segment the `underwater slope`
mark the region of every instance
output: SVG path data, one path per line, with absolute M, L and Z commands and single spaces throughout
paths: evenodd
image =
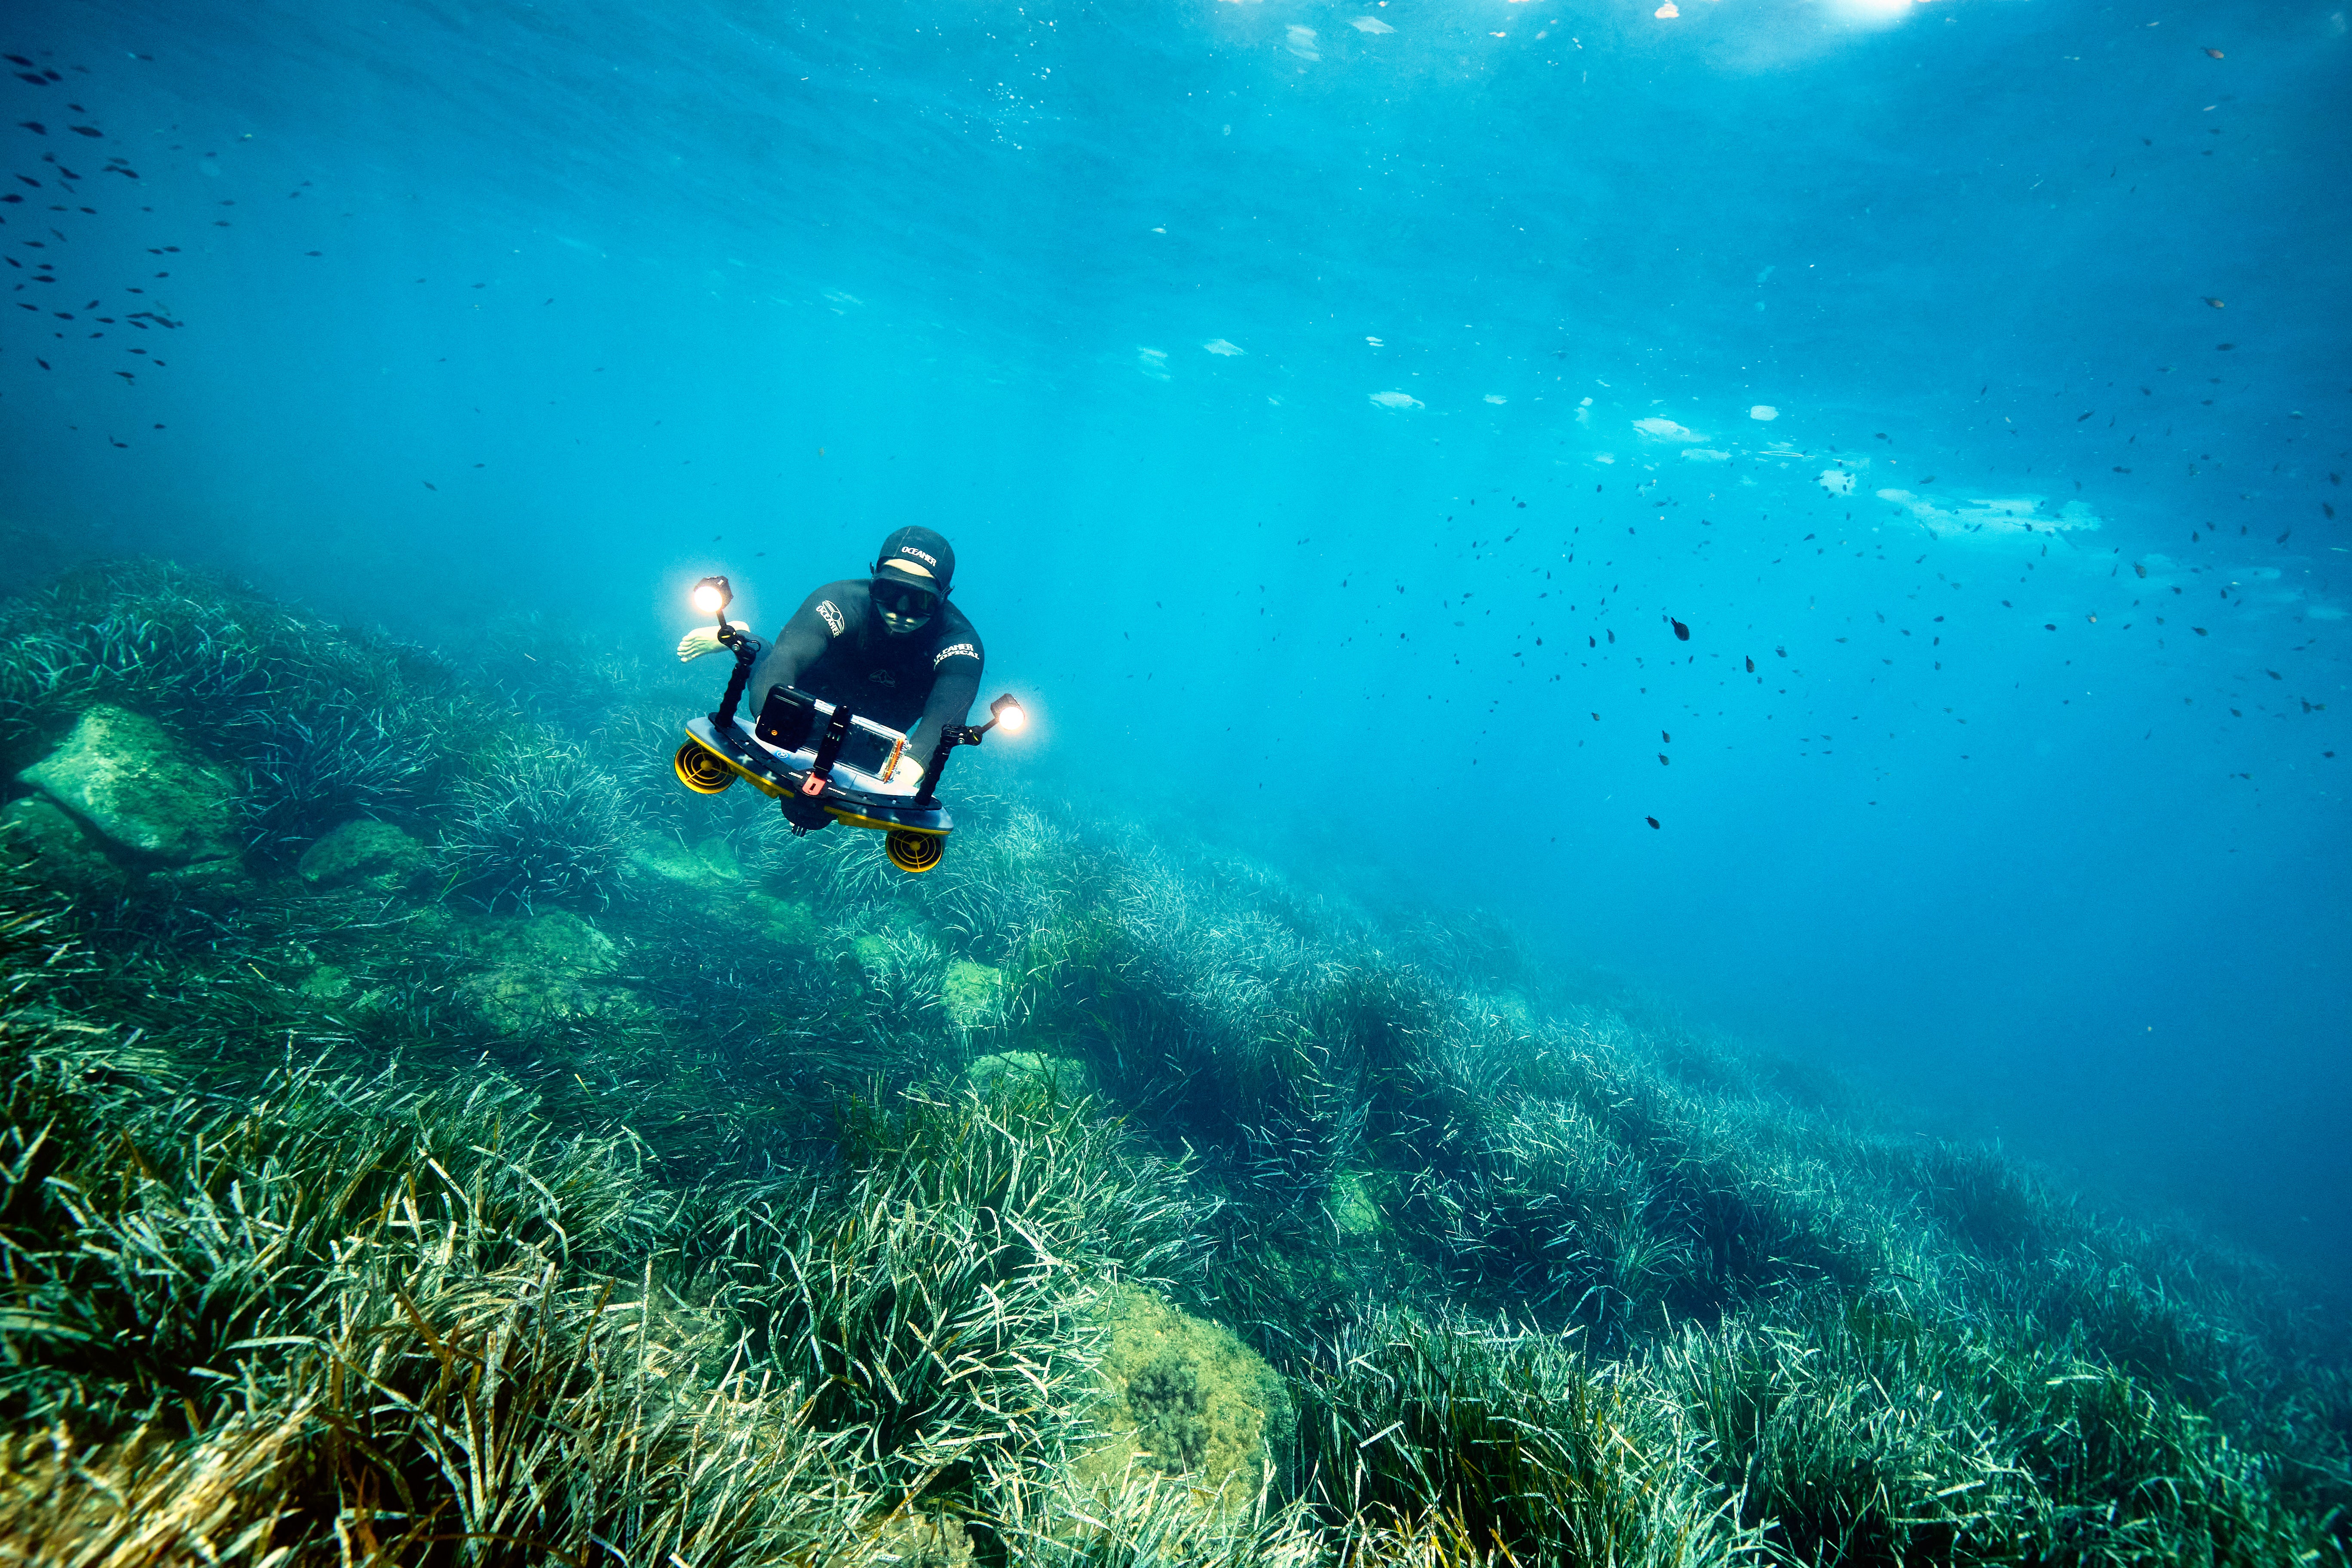
M 2261 1268 L 2166 1233 L 2102 1218 L 1993 1152 L 1886 1136 L 1732 1049 L 1560 987 L 1503 931 L 1467 916 L 1391 929 L 1254 864 L 976 800 L 940 871 L 907 879 L 846 828 L 793 841 L 749 791 L 697 799 L 667 777 L 675 723 L 700 702 L 615 657 L 553 655 L 518 687 L 165 564 L 129 563 L 5 607 L 5 1126 L 0 1128 L 1 1532 L 29 1561 L 828 1563 L 2341 1563 L 2352 1403 L 2341 1343 Z

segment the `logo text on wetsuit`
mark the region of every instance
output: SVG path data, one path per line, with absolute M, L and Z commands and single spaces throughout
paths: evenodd
M 830 600 L 819 602 L 815 611 L 826 623 L 832 635 L 840 636 L 845 628 L 845 619 L 841 612 Z
M 968 642 L 950 645 L 940 650 L 934 657 L 934 667 L 950 658 L 959 656 L 977 658 L 977 651 L 973 645 Z

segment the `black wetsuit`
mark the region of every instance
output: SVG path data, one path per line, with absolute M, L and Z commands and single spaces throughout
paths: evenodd
M 774 684 L 787 684 L 903 733 L 919 731 L 926 742 L 934 740 L 942 725 L 963 724 L 979 689 L 983 669 L 984 647 L 969 620 L 950 603 L 943 602 L 928 624 L 903 636 L 890 636 L 871 608 L 869 581 L 859 579 L 831 583 L 812 594 L 779 634 L 773 647 L 754 675 L 752 689 L 762 698 Z

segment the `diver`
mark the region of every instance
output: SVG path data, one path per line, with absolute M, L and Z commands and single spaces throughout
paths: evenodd
M 932 530 L 909 525 L 888 535 L 866 578 L 837 581 L 814 590 L 781 631 L 751 677 L 754 711 L 775 685 L 787 685 L 913 737 L 919 731 L 928 739 L 965 722 L 984 671 L 984 648 L 968 617 L 948 601 L 956 558 L 947 540 Z M 688 661 L 719 649 L 715 626 L 688 632 L 677 645 L 677 658 Z M 801 826 L 819 828 L 831 820 L 821 812 L 788 800 L 785 814 Z

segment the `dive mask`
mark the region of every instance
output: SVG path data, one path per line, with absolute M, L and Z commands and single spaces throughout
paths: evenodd
M 921 628 L 937 612 L 940 597 L 929 591 L 898 580 L 886 577 L 875 579 L 871 586 L 872 604 L 887 632 L 892 635 L 904 635 Z

